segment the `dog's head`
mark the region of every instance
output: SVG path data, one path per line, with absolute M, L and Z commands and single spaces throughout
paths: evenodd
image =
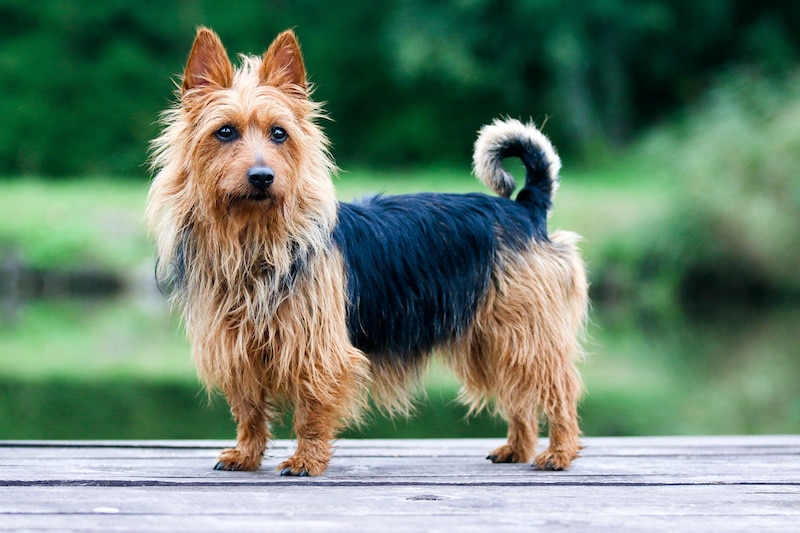
M 179 107 L 164 113 L 165 131 L 154 143 L 154 167 L 159 171 L 152 187 L 172 196 L 197 218 L 213 222 L 238 218 L 240 224 L 302 224 L 302 217 L 331 217 L 335 203 L 330 175 L 334 167 L 327 150 L 327 140 L 314 121 L 322 114 L 319 105 L 310 100 L 304 64 L 295 34 L 290 30 L 281 33 L 262 56 L 241 56 L 241 66 L 234 68 L 219 37 L 211 29 L 199 28 L 190 53 L 180 88 Z
M 233 279 L 235 272 L 269 267 L 276 273 L 275 280 L 289 274 L 300 259 L 326 247 L 337 215 L 337 205 L 330 174 L 336 169 L 329 155 L 327 139 L 315 122 L 322 114 L 321 107 L 310 99 L 304 64 L 295 35 L 290 30 L 279 35 L 261 57 L 242 55 L 240 67 L 234 68 L 217 34 L 203 27 L 197 33 L 179 89 L 177 104 L 162 115 L 163 131 L 153 142 L 152 166 L 156 174 L 150 188 L 146 216 L 150 233 L 156 238 L 159 259 L 158 278 L 165 281 L 173 280 L 180 286 L 189 271 L 214 272 Z

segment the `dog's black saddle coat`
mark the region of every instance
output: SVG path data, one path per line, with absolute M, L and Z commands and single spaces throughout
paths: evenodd
M 498 252 L 513 253 L 526 248 L 532 239 L 547 239 L 544 218 L 526 203 L 477 193 L 464 195 L 422 193 L 409 195 L 372 197 L 357 203 L 341 203 L 332 241 L 344 257 L 347 279 L 348 327 L 351 340 L 356 347 L 380 361 L 409 362 L 439 345 L 458 338 L 472 323 L 481 300 L 492 282 L 493 270 L 502 259 Z

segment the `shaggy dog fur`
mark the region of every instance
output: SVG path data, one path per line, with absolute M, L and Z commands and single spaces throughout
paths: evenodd
M 176 106 L 163 114 L 164 131 L 154 142 L 152 165 L 156 174 L 148 197 L 147 220 L 158 245 L 158 278 L 170 287 L 174 304 L 181 310 L 199 374 L 208 386 L 224 392 L 238 426 L 236 447 L 222 451 L 215 468 L 223 470 L 257 470 L 270 438 L 269 424 L 282 408 L 292 408 L 297 451 L 277 467 L 282 475 L 320 475 L 330 463 L 333 438 L 343 425 L 357 419 L 369 396 L 390 412 L 408 414 L 411 403 L 410 391 L 433 352 L 448 362 L 463 382 L 462 398 L 473 411 L 489 407 L 508 421 L 508 441 L 488 455 L 493 462 L 533 462 L 538 469 L 566 469 L 580 450 L 577 405 L 582 386 L 575 366 L 587 307 L 587 281 L 575 234 L 547 231 L 547 217 L 558 182 L 560 162 L 548 139 L 533 126 L 513 120 L 497 121 L 481 129 L 474 151 L 474 170 L 479 179 L 500 196 L 429 194 L 375 197 L 351 204 L 336 201 L 331 176 L 335 169 L 325 136 L 316 124 L 322 109 L 312 100 L 298 43 L 291 30 L 279 35 L 262 57 L 243 56 L 235 69 L 216 33 L 201 27 L 190 53 Z M 515 180 L 500 164 L 506 156 L 520 157 L 526 169 L 525 184 L 512 201 Z M 541 417 L 549 422 L 549 447 L 534 457 Z

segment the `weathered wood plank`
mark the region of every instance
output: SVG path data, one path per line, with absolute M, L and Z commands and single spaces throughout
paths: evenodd
M 796 531 L 800 526 L 800 436 L 761 437 L 586 439 L 587 449 L 567 472 L 537 472 L 524 465 L 493 465 L 482 458 L 498 441 L 487 439 L 474 440 L 342 441 L 328 473 L 320 478 L 280 478 L 273 469 L 294 447 L 289 441 L 277 442 L 259 473 L 219 472 L 211 470 L 218 449 L 232 443 L 204 441 L 128 442 L 0 442 L 0 529 L 200 531 L 204 530 L 359 531 L 482 531 L 559 530 L 568 528 L 665 531 L 744 530 Z
M 743 491 L 736 487 L 658 487 L 649 489 L 631 488 L 621 491 L 606 487 L 553 487 L 538 491 L 522 491 L 507 487 L 488 490 L 477 487 L 436 489 L 408 487 L 378 490 L 373 487 L 345 487 L 329 490 L 295 485 L 269 489 L 250 487 L 231 487 L 215 493 L 195 489 L 78 487 L 70 491 L 69 498 L 52 488 L 37 495 L 38 504 L 17 503 L 19 511 L 13 514 L 3 512 L 3 527 L 34 528 L 73 528 L 106 530 L 126 528 L 155 530 L 258 529 L 280 526 L 281 530 L 419 531 L 452 528 L 472 530 L 524 531 L 526 527 L 545 526 L 550 530 L 564 527 L 663 530 L 677 530 L 691 526 L 694 530 L 740 531 L 753 528 L 757 531 L 796 530 L 798 492 L 772 492 L 769 487 L 754 491 Z
M 443 441 L 387 441 L 382 447 L 372 442 L 352 441 L 341 443 L 326 476 L 309 480 L 275 477 L 274 469 L 283 458 L 291 453 L 293 445 L 285 441 L 278 442 L 268 455 L 261 471 L 255 473 L 211 471 L 218 449 L 232 442 L 220 442 L 219 446 L 198 448 L 182 447 L 149 447 L 138 444 L 119 443 L 115 446 L 78 443 L 60 447 L 41 447 L 36 443 L 1 446 L 0 451 L 15 457 L 15 463 L 4 465 L 2 477 L 8 482 L 24 482 L 123 483 L 146 483 L 253 484 L 297 482 L 327 484 L 404 482 L 492 484 L 501 483 L 512 484 L 641 483 L 737 483 L 744 479 L 751 483 L 784 483 L 800 479 L 800 462 L 791 458 L 800 452 L 800 447 L 785 440 L 759 445 L 753 440 L 736 445 L 722 446 L 714 443 L 668 447 L 640 439 L 612 442 L 601 439 L 590 439 L 582 457 L 566 472 L 538 472 L 525 465 L 494 465 L 484 460 L 485 453 L 497 442 L 489 440 Z

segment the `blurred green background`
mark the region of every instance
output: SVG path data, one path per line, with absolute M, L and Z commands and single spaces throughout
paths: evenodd
M 593 306 L 588 358 L 581 365 L 588 390 L 580 408 L 586 435 L 793 433 L 800 431 L 800 21 L 800 3 L 789 1 L 482 0 L 354 2 L 292 1 L 0 1 L 0 438 L 232 438 L 235 432 L 222 398 L 207 399 L 197 382 L 177 318 L 171 317 L 153 282 L 153 250 L 144 233 L 142 216 L 148 183 L 147 145 L 157 133 L 157 114 L 169 104 L 197 25 L 209 25 L 220 34 L 230 53 L 260 53 L 279 31 L 292 26 L 299 36 L 312 82 L 333 120 L 324 122 L 342 173 L 335 181 L 339 197 L 345 201 L 374 192 L 481 191 L 468 170 L 476 129 L 499 115 L 534 119 L 554 141 L 564 161 L 563 180 L 549 226 L 581 232 L 591 278 Z M 426 395 L 412 421 L 374 418 L 346 435 L 391 437 L 502 436 L 504 424 L 485 416 L 464 421 L 464 411 L 454 400 L 459 386 L 446 370 L 435 365 L 425 378 Z

